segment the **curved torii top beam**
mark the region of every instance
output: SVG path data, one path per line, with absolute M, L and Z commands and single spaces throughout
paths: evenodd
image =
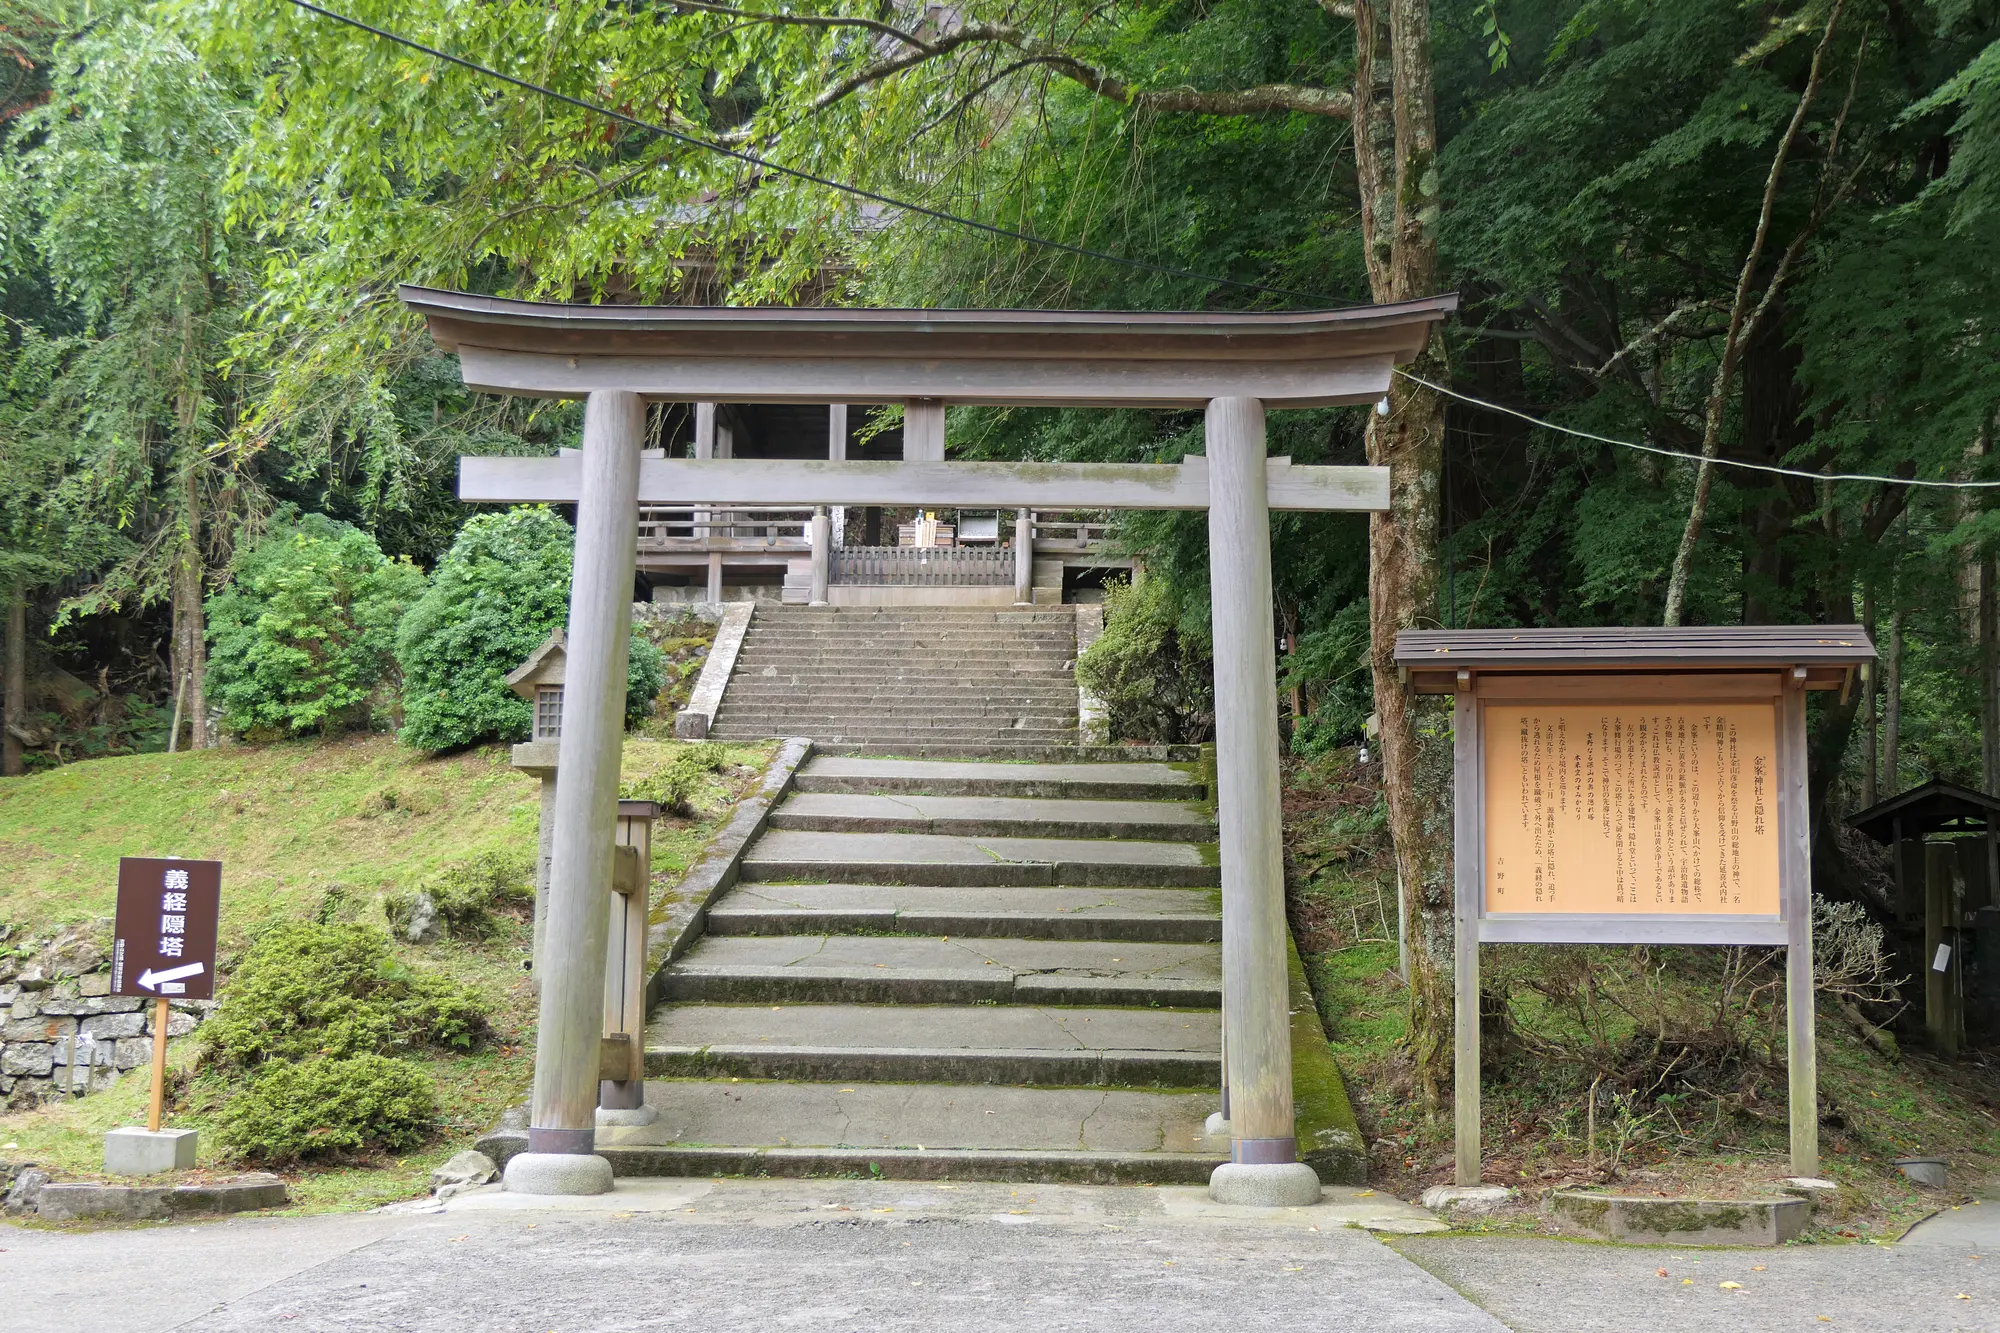
M 1273 409 L 1372 402 L 1387 392 L 1392 366 L 1417 354 L 1435 324 L 1457 308 L 1456 294 L 1393 304 L 1307 312 L 1164 312 L 574 305 L 515 300 L 403 285 L 400 299 L 425 317 L 438 346 L 458 354 L 466 387 L 511 395 L 574 398 L 602 388 L 636 392 L 650 399 L 820 403 L 935 399 L 957 404 L 1187 408 L 1221 397 L 1256 397 Z

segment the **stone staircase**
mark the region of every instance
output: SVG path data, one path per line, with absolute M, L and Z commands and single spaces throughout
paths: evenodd
M 741 862 L 739 882 L 708 908 L 705 934 L 662 976 L 666 997 L 647 1030 L 647 1099 L 660 1115 L 651 1126 L 600 1129 L 598 1144 L 620 1175 L 859 1175 L 1202 1184 L 1228 1151 L 1202 1129 L 1219 1096 L 1220 919 L 1214 824 L 1199 777 L 1167 763 L 981 763 L 819 755 L 807 761 Z
M 848 750 L 920 755 L 1042 756 L 1078 744 L 1075 608 L 1005 610 L 938 607 L 805 607 L 758 604 L 709 734 L 718 740 L 810 736 L 821 752 Z

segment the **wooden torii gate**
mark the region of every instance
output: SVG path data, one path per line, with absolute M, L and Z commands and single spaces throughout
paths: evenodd
M 534 303 L 406 286 L 398 290 L 477 391 L 586 401 L 582 449 L 570 457 L 461 459 L 460 497 L 466 501 L 575 503 L 577 526 L 542 991 L 528 1150 L 508 1163 L 508 1188 L 535 1193 L 597 1193 L 610 1188 L 610 1165 L 594 1154 L 601 1004 L 639 505 L 847 505 L 1205 510 L 1209 513 L 1223 931 L 1224 1044 L 1233 1153 L 1210 1181 L 1222 1202 L 1301 1204 L 1318 1200 L 1319 1180 L 1296 1156 L 1291 1088 L 1269 510 L 1387 511 L 1387 468 L 1298 466 L 1266 456 L 1266 409 L 1374 403 L 1388 392 L 1393 366 L 1416 355 L 1457 297 L 1317 312 L 1153 312 L 592 306 Z M 904 402 L 910 423 L 902 463 L 640 459 L 647 401 Z M 941 462 L 943 406 L 951 404 L 1206 408 L 1206 455 L 1172 465 Z

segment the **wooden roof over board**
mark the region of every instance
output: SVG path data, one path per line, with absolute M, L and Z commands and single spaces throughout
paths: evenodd
M 954 404 L 1197 407 L 1218 396 L 1255 396 L 1274 408 L 1373 402 L 1387 391 L 1392 365 L 1410 360 L 1459 301 L 1456 295 L 1321 311 L 1129 311 L 638 306 L 533 302 L 403 285 L 397 294 L 425 320 L 438 346 L 458 354 L 467 388 L 524 396 L 577 397 L 597 389 L 629 390 L 658 400 L 778 403 L 887 402 L 937 398 Z
M 1861 625 L 1819 626 L 1622 627 L 1573 629 L 1542 628 L 1403 631 L 1397 635 L 1395 659 L 1406 680 L 1419 693 L 1453 693 L 1458 672 L 1532 674 L 1576 671 L 1669 672 L 1747 671 L 1804 668 L 1807 689 L 1844 689 L 1855 669 L 1877 658 L 1871 641 Z

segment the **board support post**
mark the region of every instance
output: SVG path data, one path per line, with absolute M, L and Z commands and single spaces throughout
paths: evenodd
M 1814 964 L 1813 960 L 1810 813 L 1807 779 L 1805 672 L 1796 668 L 1788 677 L 1781 701 L 1780 821 L 1782 870 L 1781 882 L 1787 931 L 1786 968 L 1788 1088 L 1791 1168 L 1795 1177 L 1817 1177 L 1819 1172 Z
M 169 1002 L 163 995 L 154 1002 L 153 1026 L 152 1079 L 148 1120 L 148 1132 L 157 1133 L 162 1129 L 168 1040 Z
M 1453 1074 L 1455 1183 L 1462 1187 L 1481 1183 L 1481 1122 L 1478 925 L 1483 884 L 1481 774 L 1478 710 L 1469 672 L 1460 672 L 1453 697 L 1455 790 L 1454 811 L 1454 1069 Z

